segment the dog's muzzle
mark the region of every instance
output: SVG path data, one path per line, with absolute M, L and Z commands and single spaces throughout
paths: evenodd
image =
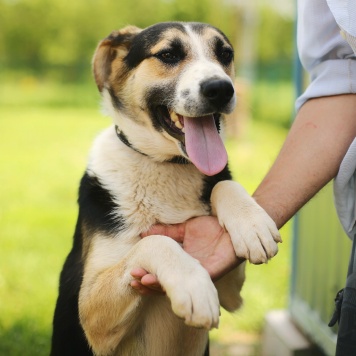
M 182 110 L 186 113 L 177 112 L 174 108 L 162 105 L 158 105 L 154 111 L 154 115 L 162 128 L 171 136 L 179 141 L 182 152 L 202 173 L 211 176 L 216 174 L 225 168 L 227 161 L 227 153 L 219 133 L 220 119 L 222 113 L 227 113 L 231 112 L 235 104 L 234 97 L 235 92 L 231 81 L 224 79 L 219 79 L 213 78 L 202 82 L 199 86 L 199 98 L 197 101 L 189 100 L 188 95 Z

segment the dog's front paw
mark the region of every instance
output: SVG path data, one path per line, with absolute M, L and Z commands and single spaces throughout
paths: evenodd
M 277 243 L 282 241 L 278 230 L 274 222 L 269 216 L 242 187 L 238 183 L 231 181 L 224 181 L 219 183 L 215 186 L 211 197 L 213 209 L 218 218 L 220 223 L 229 233 L 237 256 L 246 259 L 255 264 L 264 263 L 277 254 L 278 250 Z
M 178 271 L 172 276 L 170 281 L 164 285 L 168 297 L 170 298 L 173 312 L 180 318 L 184 320 L 187 325 L 199 328 L 204 328 L 209 330 L 215 327 L 218 327 L 220 315 L 218 293 L 208 273 L 200 264 L 196 263 L 194 268 L 185 273 L 178 275 Z
M 245 208 L 243 212 L 240 213 L 237 219 L 231 219 L 225 222 L 225 226 L 229 233 L 237 256 L 244 258 L 255 264 L 265 263 L 266 262 L 277 254 L 278 250 L 277 242 L 282 242 L 279 232 L 274 222 L 262 208 L 253 201 L 250 206 Z

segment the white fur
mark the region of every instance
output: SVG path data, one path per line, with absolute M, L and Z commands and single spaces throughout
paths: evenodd
M 279 232 L 273 221 L 269 216 L 248 194 L 243 187 L 236 182 L 230 181 L 223 181 L 216 184 L 211 195 L 213 214 L 217 216 L 221 225 L 229 232 L 237 256 L 244 258 L 256 264 L 266 262 L 271 258 L 277 254 L 278 250 L 277 242 L 281 242 Z
M 203 111 L 200 88 L 201 82 L 211 79 L 217 79 L 229 81 L 233 85 L 232 80 L 225 72 L 219 64 L 211 58 L 211 53 L 208 52 L 201 37 L 191 30 L 189 26 L 185 26 L 187 31 L 190 36 L 193 60 L 188 64 L 183 72 L 177 85 L 177 91 L 178 95 L 172 105 L 177 113 L 186 116 L 199 116 Z M 236 97 L 235 94 L 226 109 L 226 113 L 231 113 L 235 107 L 236 103 Z M 186 105 L 188 99 L 192 103 L 191 107 L 195 109 L 193 114 L 191 110 L 187 112 Z M 189 98 L 181 94 L 188 90 L 190 93 Z
M 202 175 L 192 164 L 174 164 L 159 162 L 134 151 L 121 142 L 116 136 L 114 128 L 110 127 L 101 134 L 95 141 L 87 170 L 94 172 L 116 199 L 120 210 L 119 214 L 123 215 L 129 229 L 126 234 L 130 236 L 137 235 L 151 227 L 154 223 L 161 222 L 172 224 L 184 221 L 194 216 L 206 215 L 210 212 L 200 204 L 200 193 L 202 189 Z M 175 180 L 179 184 L 174 184 Z

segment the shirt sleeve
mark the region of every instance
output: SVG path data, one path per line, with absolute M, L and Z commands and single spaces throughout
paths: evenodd
M 345 156 L 342 162 L 338 173 L 334 181 L 333 190 L 334 188 L 334 198 L 336 210 L 340 221 L 347 235 L 352 239 L 353 239 L 356 233 L 356 223 L 355 225 L 356 217 L 356 139 L 354 139 Z
M 312 98 L 350 93 L 356 93 L 356 57 L 351 47 L 347 41 L 340 33 L 340 28 L 326 0 L 298 0 L 297 39 L 298 51 L 302 65 L 310 75 L 310 82 L 304 93 L 297 99 L 296 104 L 297 111 L 308 100 Z

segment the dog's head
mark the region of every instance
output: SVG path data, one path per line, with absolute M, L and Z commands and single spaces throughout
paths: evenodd
M 158 23 L 143 30 L 132 26 L 111 33 L 109 37 L 100 42 L 94 56 L 93 67 L 96 83 L 103 97 L 104 107 L 113 118 L 126 142 L 131 144 L 133 148 L 159 161 L 169 161 L 179 156 L 188 159 L 202 172 L 207 175 L 213 175 L 221 171 L 227 164 L 227 154 L 219 135 L 220 123 L 223 114 L 231 113 L 235 106 L 236 98 L 232 82 L 234 74 L 233 61 L 233 49 L 225 35 L 220 31 L 210 25 L 198 23 L 182 23 Z

